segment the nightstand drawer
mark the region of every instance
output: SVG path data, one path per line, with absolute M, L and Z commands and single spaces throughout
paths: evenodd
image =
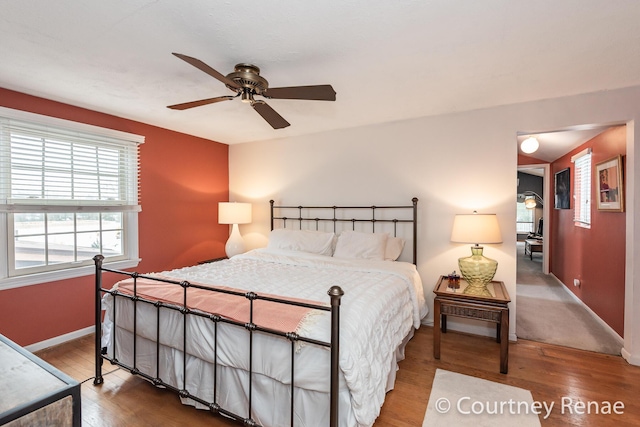
M 489 309 L 480 307 L 459 305 L 460 304 L 448 304 L 445 302 L 441 302 L 441 314 L 474 319 L 499 323 L 501 315 L 501 309 Z

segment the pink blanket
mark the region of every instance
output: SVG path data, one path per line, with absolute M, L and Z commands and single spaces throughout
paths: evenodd
M 187 308 L 196 309 L 207 313 L 214 314 L 243 323 L 248 323 L 250 319 L 250 301 L 244 297 L 189 287 L 187 291 Z M 290 305 L 261 300 L 253 300 L 253 324 L 283 332 L 295 332 L 311 310 L 309 308 Z M 184 290 L 181 286 L 138 277 L 136 291 L 138 296 L 146 299 L 157 300 L 182 306 L 184 302 Z M 118 283 L 118 290 L 122 293 L 133 295 L 133 279 L 128 279 Z M 264 294 L 259 295 L 316 305 L 326 305 L 318 302 L 296 299 Z M 225 289 L 244 293 L 245 291 L 222 286 L 215 287 L 197 284 L 199 286 L 205 286 L 215 289 Z

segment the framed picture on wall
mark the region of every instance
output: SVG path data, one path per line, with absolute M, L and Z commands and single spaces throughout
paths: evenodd
M 597 209 L 603 211 L 620 212 L 624 212 L 624 202 L 622 163 L 622 156 L 619 155 L 611 159 L 601 162 L 596 165 L 596 178 L 597 182 L 596 186 L 597 190 Z
M 570 209 L 570 168 L 565 169 L 555 173 L 555 209 Z

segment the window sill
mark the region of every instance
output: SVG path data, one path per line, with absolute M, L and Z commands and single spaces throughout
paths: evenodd
M 5 290 L 39 284 L 55 281 L 68 279 L 85 276 L 94 275 L 95 269 L 95 265 L 87 265 L 87 266 L 55 271 L 46 272 L 6 278 L 0 280 L 0 291 Z M 134 259 L 130 260 L 122 260 L 104 264 L 104 267 L 115 269 L 133 268 L 138 266 L 140 259 Z
M 590 224 L 588 224 L 580 222 L 574 222 L 574 224 L 575 226 L 587 229 L 591 229 Z

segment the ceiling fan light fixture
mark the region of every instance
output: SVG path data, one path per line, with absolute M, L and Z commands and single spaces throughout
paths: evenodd
M 524 153 L 529 154 L 533 153 L 539 148 L 539 144 L 538 140 L 534 137 L 530 136 L 523 141 L 521 145 L 521 149 Z
M 200 60 L 183 54 L 173 53 L 173 55 L 195 67 L 221 82 L 230 90 L 234 92 L 235 96 L 221 96 L 167 106 L 172 109 L 181 110 L 207 105 L 240 97 L 243 103 L 250 104 L 257 113 L 274 129 L 281 129 L 291 125 L 272 108 L 262 100 L 255 100 L 253 96 L 258 95 L 270 99 L 288 99 L 336 101 L 336 91 L 329 85 L 319 85 L 278 87 L 269 89 L 269 83 L 264 77 L 260 76 L 260 68 L 254 65 L 245 63 L 236 64 L 234 71 L 225 76 Z
M 245 88 L 242 93 L 241 98 L 241 100 L 243 103 L 247 103 L 252 104 L 254 101 L 253 95 L 250 90 Z

